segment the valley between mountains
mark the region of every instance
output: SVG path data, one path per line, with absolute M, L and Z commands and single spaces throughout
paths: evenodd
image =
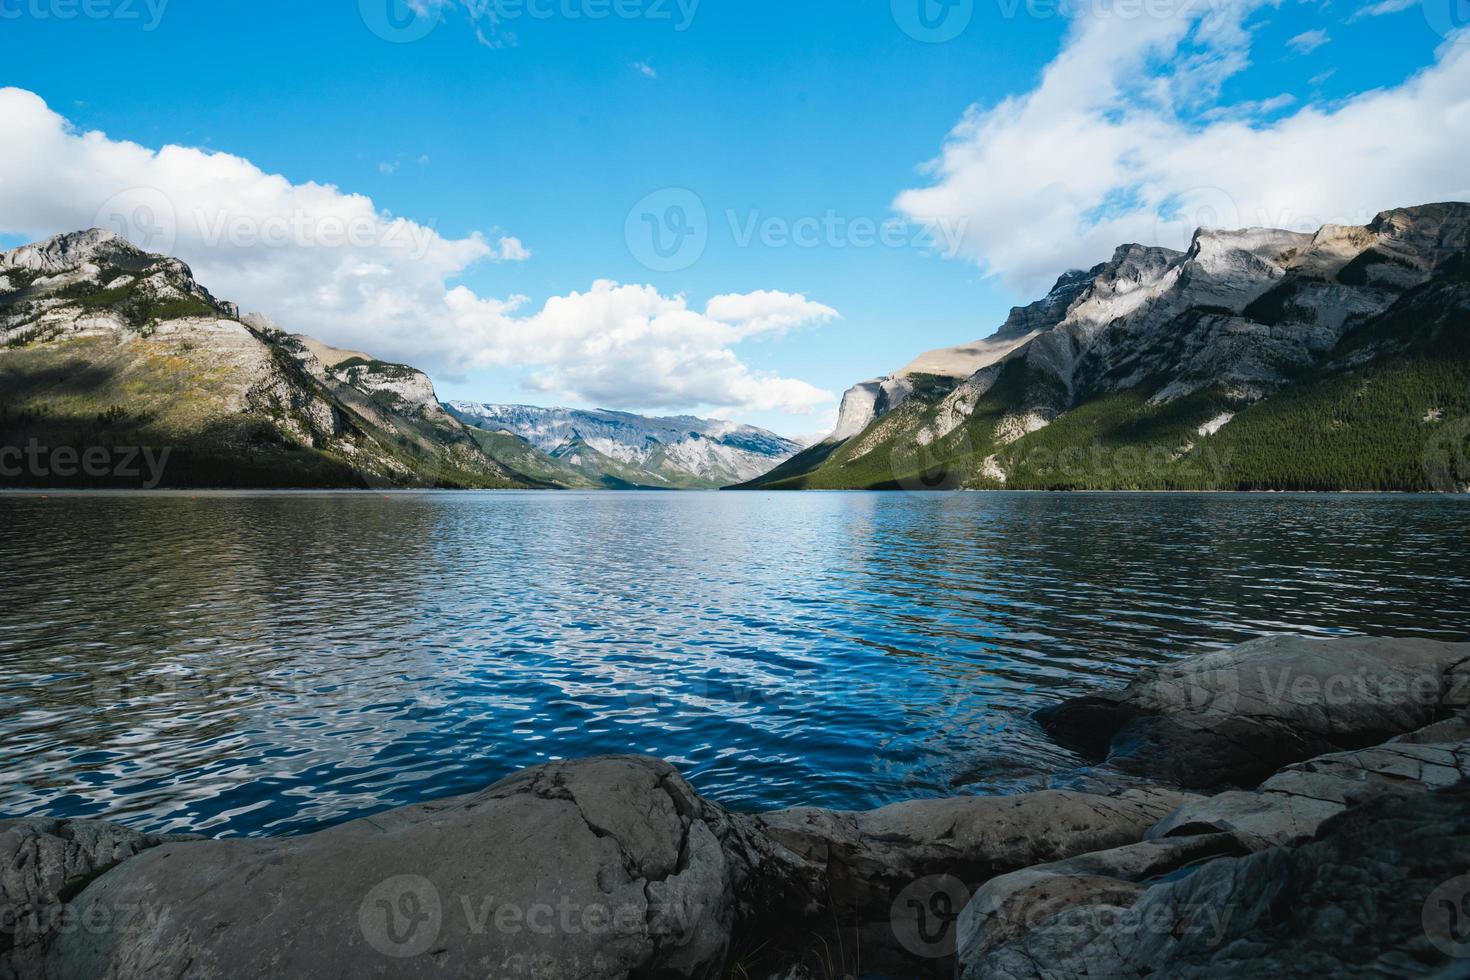
M 617 412 L 440 402 L 430 379 L 418 369 L 318 343 L 211 295 L 179 260 L 145 253 L 107 231 L 80 231 L 0 254 L 0 446 L 9 447 L 0 483 L 9 486 L 130 487 L 147 482 L 130 474 L 27 464 L 26 450 L 68 448 L 74 460 L 96 447 L 168 447 L 168 467 L 152 482 L 170 487 L 321 488 L 771 489 L 1316 490 L 1470 491 L 1470 204 L 1448 203 L 1389 211 L 1362 227 L 1329 225 L 1312 234 L 1267 229 L 1199 230 L 1187 252 L 1128 244 L 1095 268 L 1062 274 L 1047 297 L 1018 309 L 987 339 L 922 355 L 905 368 L 847 391 L 835 431 L 809 448 L 755 427 L 688 417 L 657 419 Z

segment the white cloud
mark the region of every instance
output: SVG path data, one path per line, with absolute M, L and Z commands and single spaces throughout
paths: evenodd
M 1311 230 L 1325 222 L 1360 223 L 1387 208 L 1470 197 L 1470 173 L 1463 165 L 1463 147 L 1470 144 L 1470 44 L 1445 42 L 1435 65 L 1393 88 L 1376 90 L 1328 105 L 1309 103 L 1271 120 L 1220 116 L 1219 84 L 1248 66 L 1250 36 L 1244 21 L 1263 5 L 1255 0 L 1196 6 L 1182 0 L 1175 16 L 1135 19 L 1092 12 L 1075 19 L 1063 48 L 1034 89 L 990 107 L 974 107 L 952 131 L 940 157 L 930 165 L 931 185 L 901 193 L 895 206 L 913 221 L 966 221 L 961 253 L 1026 294 L 1045 289 L 1064 268 L 1089 266 L 1107 257 L 1118 243 L 1137 242 L 1184 247 L 1194 226 L 1264 225 Z M 1207 66 L 1204 80 L 1190 76 L 1191 65 Z
M 379 172 L 384 175 L 392 175 L 397 171 L 398 167 L 397 163 L 385 162 L 381 162 L 378 166 Z
M 1354 22 L 1364 18 L 1382 16 L 1400 12 L 1420 5 L 1423 0 L 1381 0 L 1381 2 L 1360 8 L 1349 18 L 1349 22 Z
M 636 62 L 631 65 L 634 71 L 650 79 L 657 79 L 658 75 L 657 71 L 650 65 L 644 62 Z
M 531 253 L 517 237 L 505 236 L 499 239 L 493 256 L 503 261 L 524 261 L 531 258 Z
M 715 297 L 707 303 L 706 314 L 712 319 L 733 326 L 743 338 L 765 333 L 784 333 L 796 327 L 814 323 L 824 323 L 840 317 L 837 311 L 827 306 L 810 301 L 802 294 L 789 294 L 773 291 L 760 291 L 742 295 L 729 294 Z
M 1327 31 L 1320 29 L 1305 31 L 1289 39 L 1286 44 L 1300 54 L 1308 54 L 1331 42 Z
M 742 363 L 732 348 L 750 335 L 830 320 L 836 312 L 798 296 L 766 292 L 718 298 L 706 314 L 690 309 L 683 296 L 664 297 L 651 287 L 598 282 L 587 292 L 549 299 L 539 312 L 525 314 L 525 297 L 486 298 L 453 283 L 478 261 L 523 261 L 532 254 L 519 238 L 498 233 L 446 238 L 432 227 L 381 211 L 366 197 L 316 183 L 294 184 L 229 154 L 176 146 L 156 150 L 73 128 L 33 93 L 0 88 L 0 131 L 6 132 L 9 149 L 0 156 L 0 231 L 32 239 L 99 225 L 122 231 L 143 247 L 180 256 L 191 264 L 201 282 L 218 295 L 337 346 L 362 349 L 456 379 L 475 367 L 500 366 L 535 371 L 534 382 L 544 389 L 614 408 L 691 408 L 706 406 L 802 413 L 832 401 L 835 396 L 799 380 L 763 375 Z
M 457 288 L 447 297 L 453 318 L 462 331 L 483 337 L 481 365 L 542 366 L 532 378 L 535 389 L 561 397 L 569 394 L 606 407 L 671 408 L 687 406 L 739 407 L 751 410 L 806 413 L 832 403 L 834 395 L 801 381 L 756 374 L 739 361 L 731 348 L 759 328 L 776 329 L 774 325 L 756 323 L 763 316 L 783 317 L 789 327 L 832 318 L 836 312 L 800 297 L 777 293 L 719 297 L 704 313 L 691 309 L 683 296 L 666 297 L 651 286 L 598 281 L 588 292 L 552 298 L 536 313 L 521 315 L 524 297 L 505 301 L 479 299 L 469 289 Z

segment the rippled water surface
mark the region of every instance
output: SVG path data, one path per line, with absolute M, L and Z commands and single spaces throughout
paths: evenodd
M 0 495 L 0 815 L 109 815 L 143 829 L 235 834 L 292 833 L 378 809 L 478 789 L 517 768 L 551 759 L 614 752 L 656 753 L 678 764 L 705 795 L 744 810 L 805 803 L 857 808 L 936 793 L 1004 791 L 1078 762 L 1043 737 L 1027 714 L 1052 700 L 1127 677 L 1135 668 L 1269 632 L 1356 632 L 1470 639 L 1470 501 L 1449 498 L 1190 495 L 622 494 L 402 494 Z

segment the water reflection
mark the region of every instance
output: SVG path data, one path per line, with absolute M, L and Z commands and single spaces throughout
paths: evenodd
M 997 791 L 1076 762 L 1041 736 L 1026 717 L 1037 705 L 1203 646 L 1223 646 L 1266 632 L 1366 632 L 1464 639 L 1470 632 L 1470 502 L 1456 498 L 1048 495 L 203 494 L 199 495 L 0 495 L 0 559 L 8 573 L 0 631 L 0 813 L 119 816 L 144 829 L 283 834 L 389 806 L 475 789 L 516 768 L 552 758 L 625 751 L 655 753 L 680 764 L 704 793 L 738 808 L 806 803 L 858 807 L 954 790 Z

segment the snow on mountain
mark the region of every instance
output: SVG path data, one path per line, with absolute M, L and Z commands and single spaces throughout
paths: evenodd
M 514 405 L 495 405 L 456 401 L 446 405 L 452 414 L 467 424 L 491 431 L 506 431 L 521 438 L 544 453 L 552 454 L 578 438 L 599 453 L 619 463 L 646 472 L 649 486 L 724 486 L 756 478 L 801 450 L 800 444 L 765 430 L 724 420 L 707 420 L 688 416 L 657 418 L 604 410 L 593 411 Z

